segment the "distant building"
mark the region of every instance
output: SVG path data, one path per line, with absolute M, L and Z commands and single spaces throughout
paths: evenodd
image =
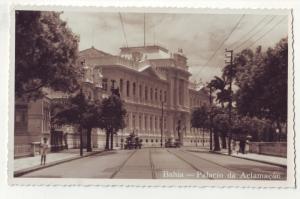
M 46 97 L 43 98 L 36 101 L 25 102 L 19 99 L 16 100 L 15 105 L 15 113 L 14 144 L 14 156 L 17 157 L 32 155 L 38 154 L 39 150 L 39 146 L 44 137 L 48 139 L 48 143 L 50 144 L 50 137 L 51 139 L 50 130 L 50 99 Z

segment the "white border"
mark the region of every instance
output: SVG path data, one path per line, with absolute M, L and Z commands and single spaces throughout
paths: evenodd
M 300 188 L 292 189 L 255 189 L 233 188 L 228 189 L 220 188 L 206 188 L 202 189 L 194 188 L 185 189 L 171 188 L 149 188 L 147 189 L 135 187 L 89 187 L 41 186 L 9 186 L 7 183 L 7 161 L 8 115 L 8 99 L 9 39 L 9 6 L 14 3 L 24 5 L 28 4 L 35 5 L 71 5 L 84 6 L 88 5 L 93 6 L 97 5 L 106 6 L 155 6 L 190 7 L 227 8 L 294 8 L 294 44 L 295 56 L 294 60 L 295 68 L 295 121 L 300 118 L 298 116 L 300 110 L 296 103 L 300 101 L 300 92 L 296 91 L 300 84 L 300 70 L 298 66 L 300 65 L 300 58 L 299 54 L 300 46 L 300 41 L 299 37 L 300 31 L 300 1 L 296 0 L 267 0 L 263 1 L 259 0 L 187 0 L 183 1 L 177 0 L 161 0 L 157 1 L 139 0 L 132 1 L 125 0 L 121 1 L 111 0 L 104 0 L 100 1 L 94 0 L 63 0 L 2 0 L 0 3 L 0 63 L 1 68 L 0 79 L 1 96 L 0 99 L 0 112 L 5 116 L 0 118 L 0 198 L 47 198 L 51 199 L 59 197 L 79 199 L 90 197 L 96 198 L 100 197 L 119 198 L 140 198 L 141 196 L 146 199 L 151 198 L 180 198 L 193 197 L 197 198 L 201 197 L 206 198 L 241 198 L 245 199 L 262 198 L 298 198 L 300 194 Z M 296 151 L 300 151 L 300 136 L 295 135 L 295 144 Z M 296 156 L 297 179 L 300 178 L 298 167 L 300 160 Z M 296 133 L 300 128 L 300 123 L 296 122 L 295 125 Z
M 109 185 L 114 186 L 118 185 L 143 186 L 148 186 L 193 187 L 224 187 L 276 187 L 294 187 L 295 182 L 294 175 L 294 169 L 293 136 L 294 138 L 293 128 L 289 128 L 293 125 L 293 117 L 292 112 L 293 108 L 292 97 L 292 88 L 293 84 L 292 73 L 293 66 L 292 59 L 292 53 L 291 48 L 289 50 L 289 94 L 288 136 L 287 179 L 286 181 L 275 181 L 253 180 L 188 180 L 184 179 L 178 180 L 169 180 L 123 179 L 96 179 L 76 178 L 72 179 L 62 178 L 24 178 L 20 177 L 16 178 L 13 177 L 13 145 L 14 135 L 13 131 L 14 105 L 13 103 L 9 104 L 10 111 L 9 146 L 9 159 L 8 163 L 9 173 L 9 184 L 36 185 L 98 185 L 105 186 Z M 115 8 L 109 7 L 105 8 L 101 7 L 63 7 L 59 6 L 55 7 L 43 6 L 14 6 L 11 10 L 11 49 L 10 53 L 11 57 L 10 61 L 10 72 L 11 76 L 10 83 L 10 99 L 9 101 L 14 103 L 14 63 L 14 28 L 14 17 L 15 10 L 44 10 L 67 11 L 108 12 L 157 12 L 180 13 L 205 13 L 218 14 L 223 13 L 227 14 L 236 13 L 266 14 L 267 13 L 287 15 L 289 16 L 289 25 L 292 22 L 292 16 L 290 11 L 286 9 L 270 10 L 263 10 L 259 9 L 255 10 L 233 9 L 209 9 L 167 8 Z M 292 37 L 291 26 L 289 26 L 289 48 L 291 45 Z

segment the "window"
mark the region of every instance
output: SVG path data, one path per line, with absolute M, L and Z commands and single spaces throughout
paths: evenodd
M 124 92 L 123 91 L 123 79 L 120 79 L 120 84 L 119 82 L 120 89 L 120 93 Z
M 126 89 L 127 97 L 131 96 L 130 95 L 130 83 L 128 80 L 126 83 Z
M 108 89 L 108 80 L 109 79 L 106 78 L 102 79 L 102 86 L 103 90 L 107 91 Z
M 157 93 L 157 87 L 155 90 L 155 101 L 157 101 L 157 96 L 158 98 Z
M 152 102 L 153 98 L 153 90 L 154 89 L 150 88 L 150 99 Z
M 154 129 L 153 128 L 152 121 L 152 116 L 150 116 L 150 130 Z
M 151 139 L 151 143 L 153 143 L 153 139 Z
M 139 115 L 139 129 L 142 129 L 142 117 L 143 116 Z
M 147 116 L 145 114 L 144 118 L 144 122 L 145 130 L 147 130 Z
M 49 130 L 50 121 L 48 120 L 50 119 L 49 114 L 50 114 L 49 109 L 45 108 L 43 112 L 44 112 L 43 119 L 43 130 L 45 131 Z
M 155 115 L 155 129 L 157 129 L 157 117 Z
M 16 105 L 15 110 L 15 125 L 16 131 L 14 132 L 18 133 L 18 130 L 22 130 L 22 132 L 26 131 L 28 124 L 28 119 L 27 117 L 28 113 L 28 109 L 26 105 L 22 106 L 24 105 Z
M 183 105 L 183 100 L 184 86 L 184 80 L 180 80 L 179 83 L 179 89 L 178 93 L 179 97 L 178 95 L 179 101 L 179 105 Z
M 168 101 L 167 100 L 167 91 L 164 91 L 164 102 Z
M 136 126 L 135 123 L 135 115 L 133 115 L 132 118 L 132 127 L 134 130 Z
M 145 100 L 148 100 L 148 88 L 149 87 L 145 86 Z
M 142 98 L 142 85 L 140 83 L 139 88 L 139 97 L 141 101 Z
M 136 92 L 136 83 L 134 81 L 133 86 L 133 96 L 135 96 Z
M 167 125 L 167 121 L 165 117 L 164 119 L 164 129 L 166 129 Z
M 160 90 L 160 95 L 159 98 L 161 102 L 162 100 L 162 90 Z

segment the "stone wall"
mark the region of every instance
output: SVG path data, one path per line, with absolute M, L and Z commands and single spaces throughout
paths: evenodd
M 249 151 L 250 153 L 254 153 L 268 155 L 284 157 L 287 157 L 287 143 L 285 142 L 253 142 L 249 143 Z

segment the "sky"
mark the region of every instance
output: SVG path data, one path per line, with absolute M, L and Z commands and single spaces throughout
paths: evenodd
M 283 15 L 265 15 L 263 12 L 258 14 L 186 14 L 160 13 L 145 13 L 146 35 L 146 44 L 151 45 L 155 44 L 160 45 L 168 49 L 172 52 L 177 52 L 180 47 L 188 59 L 189 70 L 192 75 L 190 80 L 205 83 L 211 80 L 215 76 L 219 76 L 224 65 L 224 54 L 225 48 L 233 49 L 235 54 L 247 47 L 256 48 L 259 44 L 265 49 L 269 47 L 273 47 L 280 39 L 288 36 L 288 17 Z M 79 50 L 83 50 L 93 46 L 98 49 L 111 54 L 118 55 L 120 51 L 120 47 L 126 46 L 126 39 L 129 46 L 142 46 L 144 43 L 144 13 L 120 13 L 95 12 L 65 11 L 60 17 L 66 21 L 71 30 L 80 37 Z M 124 33 L 122 29 L 121 17 L 124 25 Z

